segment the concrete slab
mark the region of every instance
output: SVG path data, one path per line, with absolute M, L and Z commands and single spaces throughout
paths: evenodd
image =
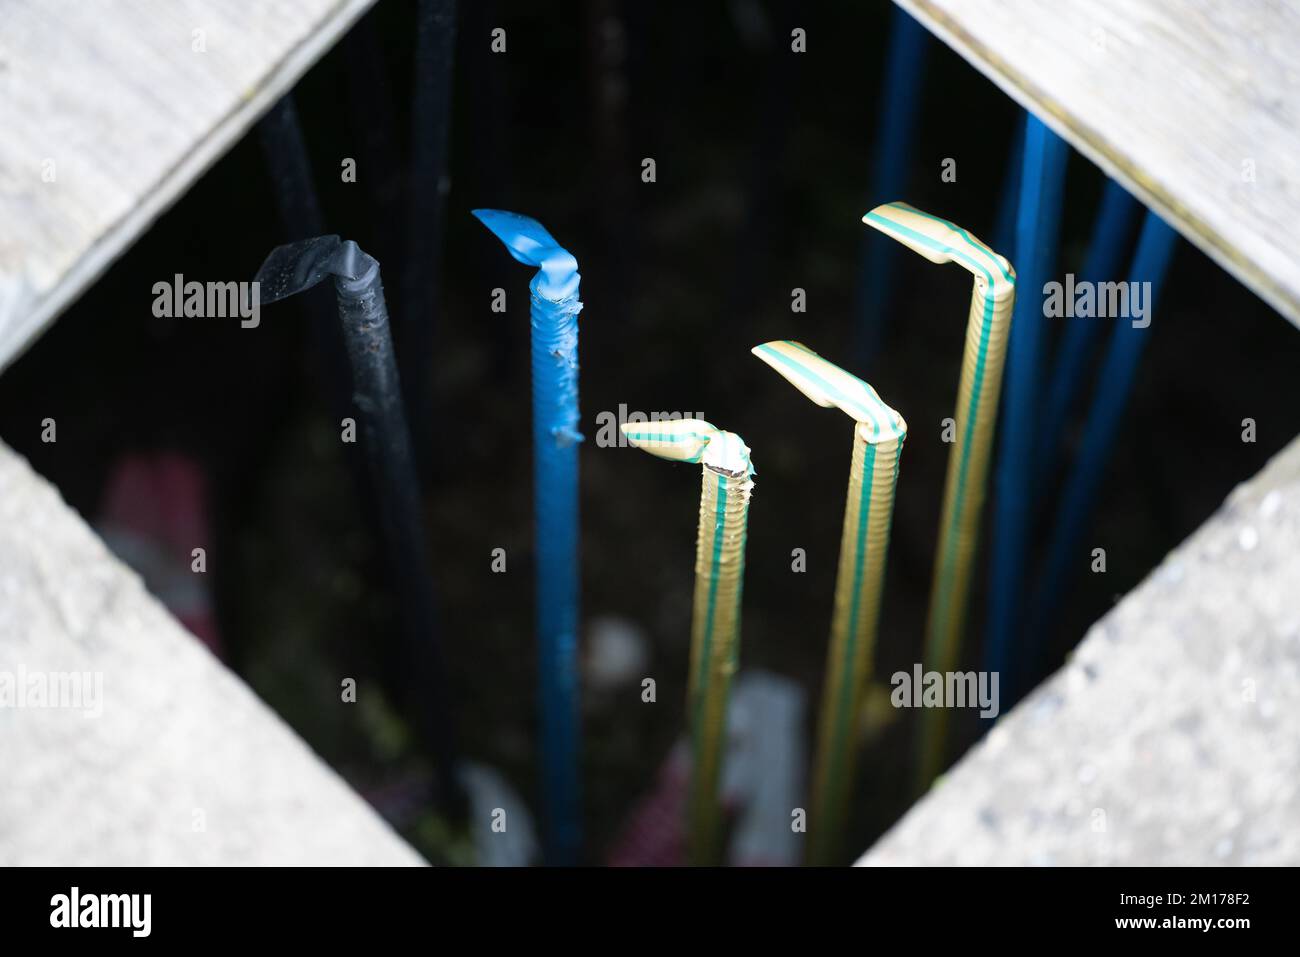
M 1266 3 L 1226 3 L 1219 0 L 1070 0 L 896 0 L 906 10 L 1224 268 L 1290 320 L 1300 326 L 1300 265 L 1291 252 L 1300 241 L 1300 136 L 1300 0 L 1272 0 Z
M 263 703 L 177 622 L 28 464 L 0 442 L 0 865 L 419 865 L 423 861 Z
M 858 862 L 869 865 L 1300 865 L 1300 443 L 1297 439 L 1253 479 L 1236 489 L 1221 509 L 1088 633 L 1069 663 L 1015 708 Z

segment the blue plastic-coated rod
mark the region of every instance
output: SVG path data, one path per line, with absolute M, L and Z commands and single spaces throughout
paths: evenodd
M 577 861 L 581 843 L 580 820 L 578 661 L 578 445 L 583 438 L 578 429 L 578 315 L 581 309 L 577 261 L 534 219 L 510 212 L 482 209 L 473 212 L 505 245 L 515 260 L 540 268 L 531 285 L 531 315 L 536 581 L 545 854 L 549 864 L 570 865 Z
M 867 209 L 903 198 L 907 186 L 909 161 L 919 114 L 919 104 L 929 46 L 927 30 L 900 7 L 894 7 L 892 17 L 875 142 L 876 156 L 871 179 L 871 197 L 865 205 Z M 867 230 L 857 293 L 857 319 L 854 336 L 854 351 L 860 367 L 868 368 L 882 344 L 892 288 L 892 262 L 898 245 L 875 230 Z
M 1154 324 L 1136 325 L 1134 320 L 1121 317 L 1094 321 L 1115 323 L 1086 422 L 1082 443 L 1075 465 L 1060 496 L 1043 577 L 1033 603 L 1029 620 L 1028 662 L 1038 668 L 1050 625 L 1078 572 L 1088 567 L 1091 546 L 1080 548 L 1122 419 L 1143 349 L 1154 328 Z M 1129 275 L 1129 283 L 1150 282 L 1146 296 L 1147 320 L 1154 311 L 1176 244 L 1177 234 L 1153 212 L 1147 211 Z M 1019 687 L 1008 690 L 1003 684 L 1004 709 L 1016 700 Z
M 1040 355 L 1044 333 L 1043 287 L 1054 271 L 1057 258 L 1062 193 L 1069 148 L 1036 117 L 1027 118 L 1016 231 L 1015 261 L 1021 293 L 1017 298 L 1011 326 L 1004 383 L 1003 420 L 995 485 L 995 513 L 986 653 L 989 671 L 1007 673 L 1021 621 L 1025 594 L 1025 555 L 1031 515 L 1026 505 L 1031 498 L 1032 466 L 1035 415 L 1040 399 Z
M 1018 110 L 1007 165 L 999 197 L 995 223 L 989 237 L 993 250 L 1015 249 L 1015 237 L 1021 178 L 1024 161 L 1025 132 L 1028 115 L 1024 110 Z
M 1060 437 L 1077 402 L 1081 381 L 1105 321 L 1094 318 L 1071 317 L 1055 320 L 1065 324 L 1047 387 L 1047 395 L 1038 429 L 1033 489 L 1036 501 L 1040 501 L 1046 485 L 1052 480 L 1060 448 Z M 1140 205 L 1123 187 L 1108 178 L 1079 278 L 1090 283 L 1112 281 L 1119 276 Z

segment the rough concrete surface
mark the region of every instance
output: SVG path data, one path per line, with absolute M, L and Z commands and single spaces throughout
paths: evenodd
M 1277 456 L 1258 477 L 1237 488 L 1220 510 L 1088 633 L 1069 663 L 1015 708 L 866 854 L 861 865 L 1300 865 L 1300 439 Z
M 421 864 L 418 856 L 265 705 L 171 617 L 42 478 L 0 442 L 0 865 L 240 865 Z

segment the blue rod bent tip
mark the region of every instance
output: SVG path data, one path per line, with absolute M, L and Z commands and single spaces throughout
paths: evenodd
M 473 213 L 506 247 L 513 258 L 524 264 L 539 267 L 540 273 L 535 291 L 544 298 L 557 302 L 576 297 L 579 286 L 580 278 L 575 257 L 561 246 L 540 223 L 533 219 L 513 212 L 491 209 L 475 209 Z

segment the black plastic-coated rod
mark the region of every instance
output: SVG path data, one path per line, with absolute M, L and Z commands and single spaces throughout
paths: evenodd
M 262 303 L 270 303 L 308 289 L 331 276 L 352 373 L 354 402 L 359 414 L 363 445 L 376 497 L 381 536 L 397 596 L 407 661 L 422 692 L 414 702 L 420 734 L 432 752 L 441 803 L 451 813 L 464 812 L 464 801 L 458 782 L 455 734 L 446 673 L 438 637 L 429 554 L 421 520 L 417 478 L 392 342 L 379 264 L 352 241 L 329 235 L 280 246 L 272 251 L 258 272 Z

